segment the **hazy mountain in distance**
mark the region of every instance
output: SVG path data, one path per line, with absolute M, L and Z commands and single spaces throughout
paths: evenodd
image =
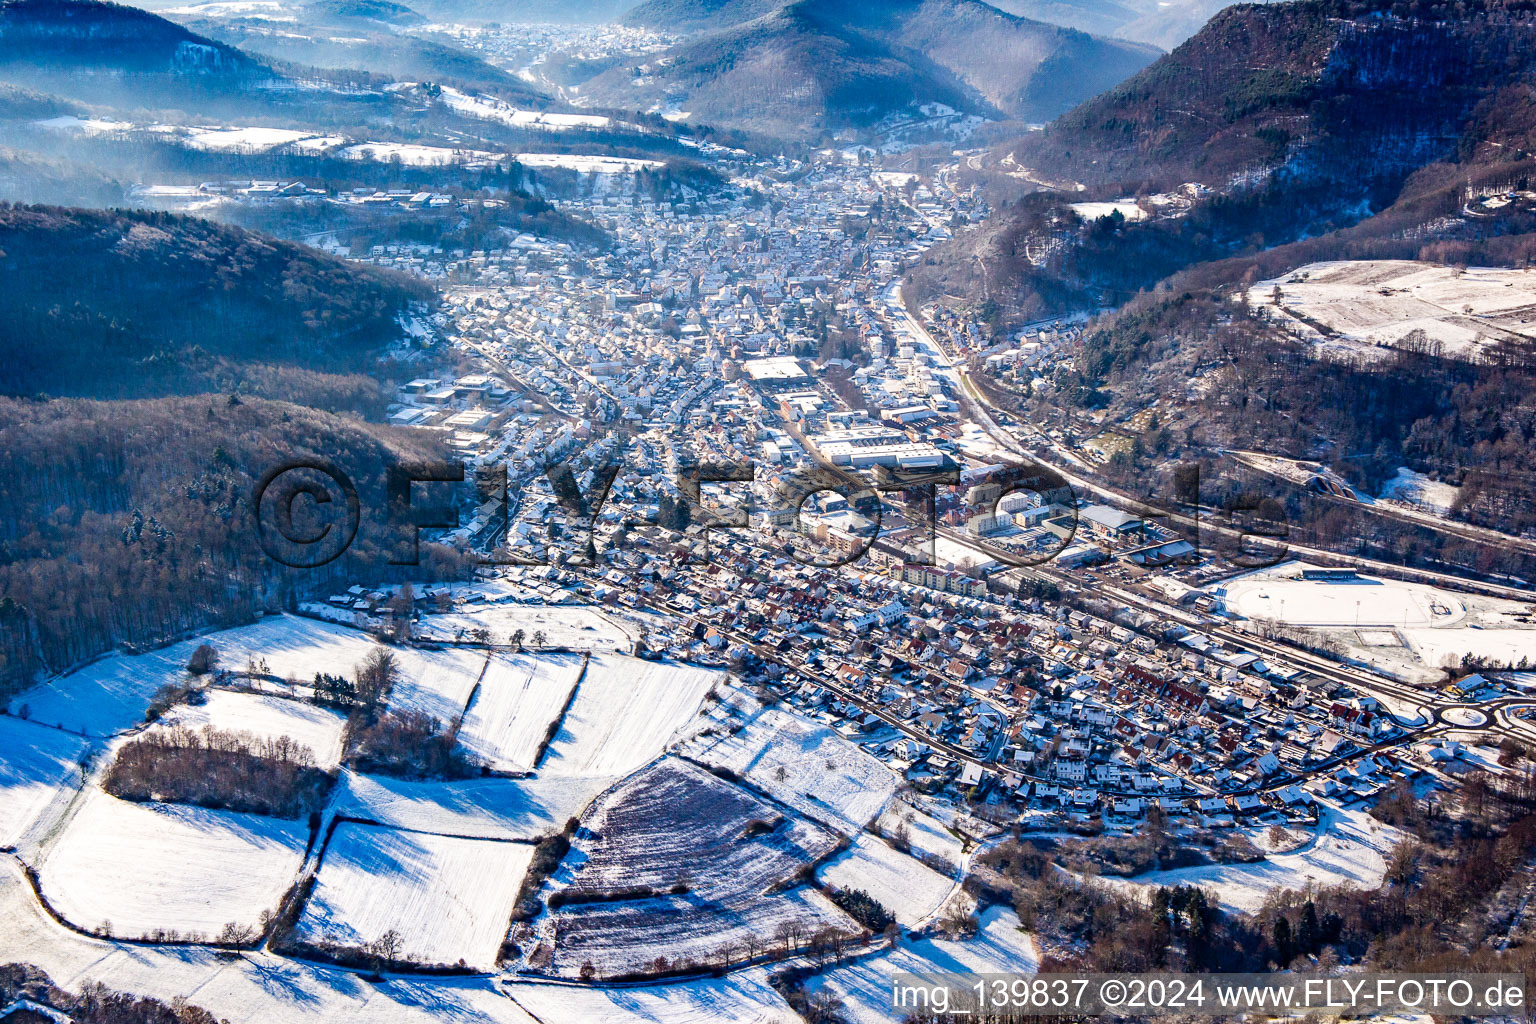
M 3 0 L 0 4 L 0 74 L 14 68 L 29 67 L 65 74 L 83 73 L 220 78 L 247 78 L 267 73 L 260 63 L 235 49 L 193 33 L 171 21 L 139 9 L 99 0 Z
M 922 104 L 937 103 L 999 119 L 1045 120 L 1124 79 L 1152 61 L 1158 53 L 1148 46 L 1104 39 L 1015 17 L 975 0 L 896 0 L 878 5 L 845 0 L 798 0 L 756 17 L 761 0 L 666 0 L 631 13 L 631 21 L 676 31 L 693 27 L 699 34 L 663 54 L 607 71 L 582 87 L 583 94 L 611 106 L 676 108 L 696 122 L 736 126 L 784 138 L 812 138 L 827 129 L 866 125 Z
M 660 31 L 688 33 L 723 29 L 762 17 L 784 6 L 784 0 L 645 0 L 623 17 L 626 24 Z
M 388 0 L 315 0 L 304 5 L 305 13 L 324 21 L 359 20 L 372 21 L 392 26 L 411 27 L 429 23 L 429 19 L 408 6 Z
M 526 23 L 565 23 L 598 24 L 618 21 L 636 4 L 637 0 L 412 0 L 411 6 L 434 21 L 479 24 L 495 22 Z
M 987 0 L 995 7 L 1019 16 L 1097 34 L 1153 45 L 1169 51 L 1195 34 L 1218 12 L 1231 4 L 1233 0 L 1051 0 Z
M 178 109 L 208 113 L 262 102 L 263 87 L 283 83 L 284 75 L 262 60 L 154 14 L 138 9 L 98 0 L 3 0 L 0 4 L 0 82 L 95 105 L 127 110 Z
M 489 91 L 514 102 L 543 106 L 549 98 L 529 84 L 442 37 L 407 35 L 396 30 L 428 23 L 426 18 L 412 8 L 386 0 L 320 0 L 300 5 L 250 9 L 166 11 L 191 30 L 254 54 L 302 66 L 385 73 L 396 78 L 455 83 Z M 295 21 L 305 26 L 303 31 L 295 31 Z
M 0 201 L 14 203 L 32 203 L 87 206 L 120 206 L 124 203 L 125 190 L 124 185 L 94 168 L 25 151 L 20 151 L 0 146 Z

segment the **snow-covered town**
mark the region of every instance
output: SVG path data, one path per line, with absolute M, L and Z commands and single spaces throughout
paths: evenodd
M 1230 166 L 1067 151 L 1058 125 L 1134 80 L 1161 118 L 1165 80 L 1190 77 L 1163 44 L 1066 24 L 1040 37 L 1100 48 L 1085 66 L 1118 70 L 1082 95 L 1030 106 L 1040 80 L 982 87 L 1039 39 L 975 76 L 920 82 L 911 67 L 1042 27 L 977 0 L 914 0 L 887 21 L 822 0 L 793 4 L 575 3 L 568 22 L 466 13 L 456 4 L 221 2 L 150 11 L 60 0 L 64 29 L 13 0 L 0 16 L 74 41 L 76 15 L 96 40 L 171 40 L 174 89 L 141 53 L 72 94 L 57 76 L 0 85 L 0 264 L 16 273 L 21 338 L 0 392 L 0 893 L 0 1024 L 259 1024 L 296 1022 L 950 1024 L 963 1011 L 898 1012 L 894 976 L 1170 972 L 1357 973 L 1462 962 L 1512 974 L 1532 963 L 1536 872 L 1536 536 L 1517 490 L 1536 277 L 1514 249 L 1481 266 L 1471 241 L 1516 238 L 1534 201 L 1527 175 L 1402 169 L 1435 200 L 1378 210 L 1376 191 L 1285 229 L 1243 221 L 1286 176 L 1247 151 Z M 849 39 L 890 49 L 856 80 L 881 101 L 842 111 L 843 86 L 715 88 L 709 78 L 777 65 L 780 34 L 815 36 L 815 60 L 844 61 Z M 780 94 L 812 97 L 814 127 L 786 134 Z M 954 7 L 995 34 L 945 48 Z M 1251 137 L 1294 156 L 1304 137 L 1266 122 Z M 1386 209 L 1396 218 L 1380 236 L 1330 238 Z M 109 198 L 75 209 L 38 182 Z M 1376 19 L 1333 11 L 1363 42 Z M 1142 122 L 1093 113 L 1070 131 Z M 327 560 L 290 556 L 340 540 Z

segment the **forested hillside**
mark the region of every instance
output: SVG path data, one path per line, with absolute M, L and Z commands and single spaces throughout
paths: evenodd
M 916 277 L 918 292 L 980 302 L 984 291 L 1003 313 L 1020 319 L 1113 305 L 1189 266 L 1233 256 L 1251 256 L 1297 240 L 1323 237 L 1389 210 L 1400 240 L 1407 229 L 1404 201 L 1423 199 L 1409 184 L 1417 170 L 1439 164 L 1462 165 L 1464 184 L 1482 184 L 1491 165 L 1512 184 L 1521 176 L 1506 169 L 1531 151 L 1530 81 L 1536 70 L 1536 25 L 1518 0 L 1482 0 L 1453 7 L 1430 2 L 1388 5 L 1368 0 L 1298 0 L 1294 3 L 1236 6 L 1223 11 L 1197 36 L 1131 79 L 996 155 L 999 167 L 1030 180 L 1057 182 L 1062 187 L 1003 208 L 987 222 L 933 251 Z M 1087 183 L 1089 197 L 1144 197 L 1199 182 L 1209 190 L 1175 217 L 1168 206 L 1143 205 L 1153 215 L 1138 223 L 1083 224 L 1066 207 L 1083 199 L 1071 182 Z M 988 268 L 984 279 L 974 273 L 977 258 Z
M 300 585 L 324 588 L 329 580 L 386 579 L 385 473 L 391 464 L 434 457 L 435 449 L 428 437 L 284 403 L 212 395 L 117 402 L 59 399 L 43 402 L 0 398 L 0 693 L 12 690 L 39 671 L 57 671 L 120 644 L 149 645 L 192 629 L 247 620 L 259 610 L 284 607 Z M 253 484 L 264 471 L 286 461 L 318 458 L 332 461 L 357 484 L 363 513 L 356 541 L 340 559 L 321 570 L 287 570 L 269 559 L 260 546 L 251 504 Z M 441 548 L 423 544 L 424 573 L 452 579 L 462 570 Z
M 48 207 L 0 207 L 0 291 L 8 309 L 0 390 L 0 415 L 0 693 L 122 644 L 153 645 L 193 628 L 235 622 L 293 601 L 298 583 L 324 587 L 328 579 L 382 579 L 388 575 L 382 514 L 387 466 L 437 455 L 431 436 L 370 423 L 384 408 L 379 357 L 402 336 L 396 318 L 411 302 L 431 295 L 420 283 L 355 267 L 288 243 L 186 217 Z M 366 516 L 349 552 L 323 570 L 300 572 L 277 565 L 260 548 L 251 503 L 255 480 L 279 463 L 327 459 L 355 481 Z M 447 579 L 462 572 L 450 556 L 425 545 L 430 572 Z
M 307 248 L 189 217 L 151 212 L 93 211 L 55 207 L 0 206 L 0 291 L 6 298 L 10 344 L 0 371 L 0 394 L 125 398 L 226 389 L 244 379 L 267 382 L 267 394 L 285 395 L 279 381 L 290 369 L 294 389 L 306 388 L 304 373 L 353 374 L 368 368 L 363 357 L 399 335 L 397 320 L 411 302 L 431 296 L 425 285 L 404 276 L 351 267 Z
M 1230 8 L 1185 46 L 1109 94 L 1079 108 L 1009 154 L 1043 175 L 1098 183 L 1088 197 L 1141 197 L 1126 215 L 1082 216 L 1082 192 L 1044 190 L 1002 206 L 988 222 L 931 251 L 912 276 L 906 295 L 915 305 L 940 300 L 981 314 L 1000 341 L 1023 322 L 1076 310 L 1098 312 L 1078 344 L 1030 389 L 1003 382 L 998 390 L 1034 421 L 1059 422 L 1065 412 L 1077 437 L 1105 432 L 1118 440 L 1103 472 L 1132 489 L 1166 487 L 1171 465 L 1204 460 L 1232 498 L 1241 490 L 1228 451 L 1243 448 L 1331 466 L 1365 495 L 1375 495 L 1402 465 L 1460 488 L 1451 515 L 1468 522 L 1518 533 L 1536 526 L 1529 482 L 1536 473 L 1536 344 L 1517 333 L 1458 358 L 1426 339 L 1397 339 L 1393 351 L 1300 336 L 1251 293 L 1254 286 L 1313 264 L 1344 260 L 1409 260 L 1452 268 L 1529 266 L 1536 255 L 1536 205 L 1521 198 L 1482 205 L 1482 197 L 1522 196 L 1536 179 L 1536 118 L 1531 81 L 1536 71 L 1536 21 L 1524 5 L 1504 3 L 1378 5 L 1302 0 L 1296 3 Z M 1536 572 L 1516 554 L 1324 502 L 1299 502 L 1270 485 L 1266 494 L 1286 502 L 1295 538 L 1390 559 L 1444 563 L 1475 571 Z M 1149 193 L 1203 180 L 1210 190 L 1179 189 L 1175 203 Z

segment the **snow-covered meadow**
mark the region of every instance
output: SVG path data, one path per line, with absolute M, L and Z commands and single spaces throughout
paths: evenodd
M 379 644 L 372 637 L 346 627 L 278 614 L 243 627 L 202 634 L 154 652 L 135 655 L 112 654 L 69 674 L 33 687 L 14 698 L 9 706 L 12 715 L 24 709 L 34 721 L 97 737 L 110 736 L 142 721 L 144 709 L 160 687 L 194 680 L 185 669 L 194 649 L 207 642 L 219 652 L 219 667 L 243 671 L 252 658 L 264 660 L 269 674 L 309 684 L 317 673 L 351 676 L 357 664 Z
M 260 739 L 274 739 L 286 736 L 314 752 L 317 766 L 326 770 L 334 769 L 341 760 L 346 719 L 341 713 L 309 703 L 267 694 L 234 692 L 214 689 L 206 692 L 206 702 L 199 705 L 181 703 L 160 717 L 154 728 L 161 729 L 179 725 L 198 730 L 208 726 L 219 730 L 248 733 Z
M 689 743 L 688 752 L 701 762 L 733 772 L 805 815 L 851 830 L 858 830 L 882 812 L 897 788 L 898 778 L 886 765 L 829 729 L 775 708 L 763 709 L 735 733 L 722 737 L 700 737 Z
M 401 937 L 400 959 L 425 964 L 455 964 L 461 959 L 474 968 L 492 969 L 520 886 L 533 852 L 532 844 L 441 836 L 345 822 L 336 829 L 326 849 L 314 889 L 306 902 L 295 933 L 302 941 L 360 948 L 394 929 Z
M 275 911 L 303 861 L 308 834 L 305 823 L 178 805 L 129 803 L 92 789 L 56 841 L 46 848 L 38 867 L 43 893 L 59 913 L 77 926 L 133 939 L 162 929 L 214 939 L 227 923 L 258 927 L 263 911 Z
M 957 884 L 909 855 L 900 852 L 867 833 L 861 833 L 855 838 L 852 848 L 830 861 L 819 873 L 819 880 L 835 888 L 864 891 L 890 911 L 899 923 L 908 927 L 915 926 L 936 912 Z
M 52 802 L 71 796 L 79 776 L 78 759 L 87 746 L 83 738 L 8 716 L 0 717 L 0 847 L 15 847 Z
M 492 656 L 464 716 L 458 742 L 474 757 L 498 771 L 529 771 L 533 768 L 548 729 L 560 716 L 582 672 L 584 657 L 576 655 Z
M 1194 885 L 1211 892 L 1224 910 L 1252 913 L 1258 911 L 1271 893 L 1279 890 L 1342 885 L 1363 890 L 1381 886 L 1391 852 L 1405 837 L 1404 833 L 1371 817 L 1362 806 L 1345 807 L 1319 802 L 1320 820 L 1311 838 L 1296 850 L 1253 863 L 1207 865 L 1148 873 L 1128 879 L 1103 876 L 1103 883 L 1119 887 Z
M 449 782 L 405 780 L 348 772 L 344 773 L 333 805 L 339 814 L 411 830 L 489 839 L 533 840 L 560 830 L 569 818 L 577 816 L 609 780 L 568 777 L 516 779 L 492 778 Z
M 659 662 L 608 654 L 594 654 L 540 769 L 543 774 L 622 776 L 637 769 L 661 754 L 673 736 L 693 719 L 706 695 L 723 682 L 724 673 L 673 662 Z
M 903 941 L 899 948 L 865 957 L 807 979 L 806 990 L 813 992 L 826 991 L 844 1000 L 844 1014 L 851 1024 L 889 1024 L 894 1019 L 890 1004 L 892 976 L 899 973 L 1033 973 L 1039 969 L 1039 953 L 1032 939 L 1020 929 L 1017 916 L 1008 908 L 994 907 L 981 914 L 981 928 L 975 937 L 962 941 L 929 938 L 914 942 Z

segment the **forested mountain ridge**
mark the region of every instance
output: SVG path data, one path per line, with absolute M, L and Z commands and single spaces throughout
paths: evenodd
M 1536 23 L 1527 0 L 1483 0 L 1453 5 L 1431 0 L 1396 4 L 1377 0 L 1296 0 L 1290 3 L 1233 6 L 1221 12 L 1196 36 L 1112 90 L 1081 105 L 1006 151 L 1014 163 L 1056 179 L 1155 191 L 1195 180 L 1218 189 L 1239 175 L 1262 176 L 1287 166 L 1294 175 L 1344 177 L 1363 171 L 1374 178 L 1454 153 L 1465 119 L 1500 88 L 1527 80 L 1536 66 Z
M 284 370 L 345 375 L 367 370 L 370 360 L 400 334 L 398 319 L 412 303 L 431 297 L 427 285 L 402 275 L 347 265 L 308 248 L 191 217 L 162 213 L 0 205 L 0 291 L 7 299 L 10 346 L 0 370 L 0 394 L 131 398 L 219 389 L 220 384 L 201 375 L 198 368 L 248 369 L 257 378 L 276 380 Z M 278 397 L 301 397 L 278 386 L 269 392 Z
M 120 644 L 151 645 L 193 628 L 236 622 L 291 601 L 298 575 L 268 558 L 258 544 L 251 503 L 254 482 L 272 467 L 295 460 L 329 460 L 354 480 L 367 509 L 384 509 L 387 466 L 439 455 L 433 436 L 367 422 L 385 411 L 380 358 L 404 333 L 397 318 L 432 292 L 416 280 L 347 264 L 303 247 L 193 218 L 168 214 L 0 205 L 0 293 L 8 309 L 0 389 L 0 404 L 0 693 Z M 327 570 L 369 580 L 388 575 L 381 524 L 369 517 L 348 552 Z M 427 545 L 433 573 L 459 573 L 452 558 Z
M 1460 487 L 1454 516 L 1514 533 L 1536 527 L 1528 480 L 1536 478 L 1536 346 L 1511 338 L 1458 359 L 1411 339 L 1395 351 L 1299 337 L 1251 293 L 1254 285 L 1330 260 L 1405 260 L 1446 267 L 1527 267 L 1536 256 L 1536 204 L 1521 198 L 1536 180 L 1536 16 L 1528 3 L 1380 4 L 1301 0 L 1293 3 L 1229 8 L 1188 44 L 1105 96 L 1083 105 L 1006 154 L 1044 178 L 1088 181 L 1090 189 L 1046 188 L 999 207 L 987 222 L 935 248 L 913 272 L 905 295 L 915 303 L 939 301 L 983 316 L 1000 343 L 1022 322 L 1078 310 L 1097 314 L 1074 347 L 1026 389 L 1017 378 L 997 385 L 1024 418 L 1054 423 L 1069 415 L 1075 437 L 1109 431 L 1120 446 L 1102 472 L 1127 488 L 1156 487 L 1179 462 L 1204 461 L 1211 481 L 1235 469 L 1227 453 L 1240 448 L 1330 465 L 1368 496 L 1404 466 Z M 1499 548 L 1275 491 L 1288 510 L 1296 541 L 1465 571 L 1536 572 Z M 1081 206 L 1084 198 L 1125 199 L 1129 217 Z M 1176 187 L 1193 180 L 1212 186 L 1203 193 Z
M 438 456 L 430 437 L 281 402 L 212 395 L 130 401 L 0 400 L 0 699 L 42 673 L 59 671 L 118 645 L 153 645 L 192 629 L 238 623 L 291 601 L 296 587 L 331 579 L 377 579 L 387 572 L 385 546 L 394 539 L 376 513 L 386 506 L 386 467 Z M 317 459 L 335 464 L 354 481 L 364 504 L 357 541 L 326 569 L 301 572 L 278 566 L 260 548 L 251 500 L 254 483 L 263 472 L 282 463 Z M 449 579 L 461 571 L 441 547 L 423 545 L 424 571 Z
M 915 274 L 915 295 L 948 294 L 974 306 L 989 298 L 1004 321 L 1114 306 L 1186 267 L 1230 257 L 1249 257 L 1301 239 L 1324 238 L 1390 209 L 1393 231 L 1419 231 L 1409 220 L 1407 185 L 1420 170 L 1443 162 L 1464 168 L 1468 184 L 1527 156 L 1532 138 L 1531 82 L 1536 73 L 1536 19 L 1523 1 L 1478 0 L 1452 8 L 1430 2 L 1392 5 L 1336 0 L 1296 0 L 1291 3 L 1231 6 L 1182 47 L 1111 91 L 1070 111 L 1038 133 L 997 154 L 996 167 L 1022 180 L 1057 182 L 1015 203 L 1002 203 L 988 221 L 931 251 Z M 1087 224 L 1069 208 L 1084 198 L 1162 197 L 1194 181 L 1208 187 L 1176 216 L 1150 202 L 1145 221 Z M 1441 196 L 1428 203 L 1438 214 L 1458 212 L 1456 197 Z
M 103 0 L 0 0 L 0 67 L 23 63 L 64 70 L 143 74 L 165 74 L 244 78 L 269 75 L 270 71 L 242 52 L 191 32 L 153 13 Z

